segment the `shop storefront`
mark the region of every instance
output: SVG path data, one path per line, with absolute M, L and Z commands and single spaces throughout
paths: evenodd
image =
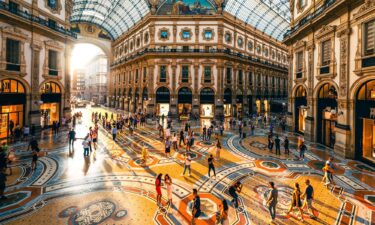
M 253 113 L 253 96 L 251 95 L 247 95 L 248 109 L 249 116 L 250 115 L 254 114 Z
M 295 131 L 299 133 L 304 133 L 305 131 L 305 121 L 307 114 L 307 104 L 306 91 L 304 87 L 303 86 L 299 86 L 296 90 L 295 95 L 294 102 L 294 106 L 295 118 L 294 116 L 295 124 Z
M 15 128 L 17 124 L 21 127 L 25 126 L 24 125 L 24 121 L 26 102 L 26 98 L 25 89 L 23 85 L 18 80 L 7 79 L 0 81 L 0 139 L 7 138 L 11 133 L 11 127 Z
M 225 88 L 224 95 L 224 106 L 223 104 L 224 110 L 224 116 L 226 117 L 230 117 L 232 114 L 232 93 L 231 89 L 227 88 L 226 90 Z
M 214 91 L 210 88 L 205 88 L 201 90 L 200 95 L 200 116 L 204 118 L 213 118 L 214 116 L 214 108 L 215 98 Z
M 242 92 L 241 94 L 237 94 L 236 99 L 236 104 L 235 117 L 242 117 L 243 113 L 243 97 Z
M 170 92 L 168 88 L 164 87 L 161 87 L 157 89 L 156 94 L 156 103 L 157 115 L 160 116 L 165 115 L 163 116 L 168 116 L 170 112 Z
M 42 104 L 40 105 L 41 127 L 45 127 L 49 126 L 53 124 L 53 122 L 57 122 L 60 121 L 60 113 L 61 97 L 62 99 L 61 93 L 61 89 L 57 83 L 51 82 L 50 82 L 43 84 L 43 85 L 41 89 L 41 100 Z
M 190 115 L 192 111 L 192 92 L 189 88 L 185 87 L 182 87 L 178 92 L 178 113 L 180 120 L 188 120 Z
M 355 131 L 356 135 L 355 140 L 355 150 L 357 159 L 364 160 L 375 164 L 375 80 L 371 80 L 362 85 L 359 89 L 357 93 L 355 104 Z
M 133 95 L 132 88 L 130 88 L 128 94 L 128 95 L 127 99 L 128 97 L 127 102 L 127 110 L 130 114 L 131 110 L 131 106 L 130 108 L 131 104 L 131 103 L 133 99 L 132 100 Z
M 335 88 L 331 85 L 327 83 L 322 86 L 319 91 L 318 95 L 317 108 L 318 106 L 317 115 L 317 138 L 318 142 L 326 146 L 333 148 L 335 143 L 335 127 L 337 120 L 337 92 Z

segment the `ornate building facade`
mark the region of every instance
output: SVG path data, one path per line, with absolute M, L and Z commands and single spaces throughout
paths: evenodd
M 70 73 L 70 59 L 71 45 L 77 36 L 69 30 L 69 19 L 72 7 L 72 0 L 31 0 L 27 1 L 13 0 L 1 0 L 0 5 L 0 58 L 0 138 L 6 138 L 10 133 L 12 127 L 18 124 L 21 128 L 26 125 L 45 126 L 59 120 L 64 116 L 68 116 L 70 112 Z
M 224 116 L 238 116 L 247 113 L 265 112 L 270 110 L 281 111 L 283 106 L 281 102 L 287 95 L 287 48 L 277 40 L 259 31 L 252 26 L 238 20 L 229 13 L 223 10 L 222 3 L 216 4 L 212 1 L 197 1 L 191 4 L 186 1 L 150 1 L 152 11 L 133 27 L 121 35 L 113 42 L 112 49 L 113 54 L 109 84 L 109 94 L 108 101 L 112 107 L 131 112 L 144 111 L 153 114 L 186 117 L 192 113 L 205 117 Z
M 292 15 L 291 29 L 285 37 L 284 42 L 288 45 L 290 58 L 289 85 L 288 124 L 292 130 L 304 134 L 305 139 L 317 142 L 333 148 L 336 154 L 350 158 L 359 159 L 374 163 L 375 159 L 375 59 L 375 0 L 360 0 L 330 0 L 326 1 L 304 0 L 292 0 L 290 3 Z

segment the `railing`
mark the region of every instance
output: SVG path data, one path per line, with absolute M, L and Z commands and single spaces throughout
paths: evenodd
M 113 67 L 130 60 L 143 55 L 147 53 L 209 53 L 213 54 L 217 53 L 221 53 L 237 57 L 254 62 L 260 63 L 269 66 L 279 69 L 283 70 L 286 72 L 288 71 L 287 67 L 284 67 L 267 61 L 263 61 L 257 58 L 253 58 L 252 56 L 247 56 L 241 53 L 237 53 L 226 49 L 225 50 L 221 49 L 208 49 L 210 50 L 204 49 L 170 49 L 162 48 L 156 49 L 158 48 L 149 49 L 151 48 L 147 48 L 143 50 L 135 53 L 130 56 L 124 57 L 119 60 L 115 60 L 116 62 L 110 65 Z
M 312 13 L 309 14 L 300 20 L 298 24 L 294 26 L 290 29 L 284 34 L 284 39 L 291 35 L 298 30 L 303 26 L 312 20 L 316 18 L 322 14 L 328 8 L 333 5 L 336 1 L 337 0 L 326 0 L 326 2 L 316 10 Z
M 10 8 L 8 3 L 4 2 L 0 2 L 0 10 L 5 10 L 15 15 L 22 17 L 22 18 L 38 24 L 49 28 L 53 30 L 76 39 L 77 38 L 77 34 L 68 29 L 63 28 L 65 27 L 60 27 L 56 25 L 54 25 L 50 22 L 47 20 L 41 18 L 34 15 L 29 14 L 27 11 L 24 12 L 18 9 Z

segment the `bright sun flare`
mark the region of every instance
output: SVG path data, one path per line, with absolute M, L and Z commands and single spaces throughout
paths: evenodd
M 74 47 L 72 54 L 71 63 L 71 68 L 73 72 L 76 69 L 80 69 L 85 67 L 88 62 L 96 56 L 100 54 L 104 54 L 104 52 L 98 47 L 92 44 L 76 44 Z

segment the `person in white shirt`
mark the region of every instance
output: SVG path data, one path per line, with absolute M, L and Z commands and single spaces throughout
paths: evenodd
M 187 152 L 185 155 L 184 172 L 183 170 L 182 176 L 184 176 L 187 169 L 189 172 L 188 176 L 192 175 L 191 174 L 191 159 L 189 154 Z
M 90 143 L 91 139 L 90 140 L 89 134 L 88 134 L 82 143 L 84 150 L 84 157 L 89 156 Z

